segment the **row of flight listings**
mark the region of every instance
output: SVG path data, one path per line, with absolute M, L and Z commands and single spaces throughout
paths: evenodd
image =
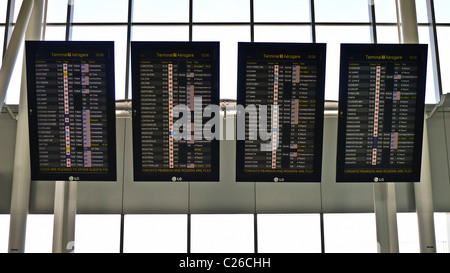
M 133 151 L 134 181 L 219 181 L 219 42 L 131 42 Z M 238 43 L 238 72 L 236 130 L 236 182 L 321 182 L 326 44 L 278 43 Z M 32 180 L 45 180 L 116 181 L 116 135 L 114 67 L 114 42 L 82 42 L 26 41 L 26 50 L 30 144 Z M 420 180 L 420 170 L 423 133 L 427 45 L 411 44 L 341 44 L 336 182 L 416 182 Z

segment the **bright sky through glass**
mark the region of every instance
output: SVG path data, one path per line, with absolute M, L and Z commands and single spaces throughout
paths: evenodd
M 237 42 L 250 42 L 250 26 L 203 26 L 193 25 L 193 41 L 217 41 L 221 43 L 220 67 L 221 99 L 236 99 L 237 55 Z M 369 27 L 357 26 L 353 27 L 343 26 L 324 26 L 316 25 L 317 42 L 327 42 L 327 64 L 325 100 L 338 100 L 338 77 L 339 49 L 340 43 L 370 43 Z M 74 26 L 73 40 L 110 40 L 115 42 L 116 62 L 116 99 L 125 99 L 126 26 L 88 26 L 84 27 Z M 133 22 L 142 23 L 189 23 L 189 0 L 134 0 Z M 202 23 L 213 22 L 250 22 L 250 6 L 248 0 L 193 0 L 193 21 Z M 254 22 L 310 22 L 310 0 L 254 0 Z M 76 0 L 74 7 L 74 23 L 126 23 L 128 18 L 128 0 Z M 369 23 L 369 0 L 343 0 L 337 1 L 315 0 L 315 20 L 319 23 L 360 22 Z M 311 26 L 254 25 L 254 42 L 311 42 Z M 132 41 L 189 41 L 189 26 L 143 26 L 137 25 L 132 28 Z M 395 0 L 375 0 L 376 20 L 381 23 L 396 23 Z M 66 23 L 67 0 L 48 0 L 47 22 L 52 23 Z M 449 43 L 448 27 L 438 27 L 438 44 L 441 49 L 440 55 L 442 75 L 449 73 L 450 54 L 445 49 Z M 17 64 L 7 97 L 7 103 L 16 105 L 19 101 L 20 75 L 21 66 Z M 450 23 L 450 0 L 434 0 L 437 23 Z M 378 43 L 398 42 L 395 27 L 377 26 Z M 45 37 L 50 40 L 64 40 L 65 27 L 48 26 Z M 428 20 L 425 0 L 415 0 L 418 22 L 425 24 Z M 434 85 L 430 79 L 433 72 L 429 64 L 426 102 L 435 102 Z M 5 22 L 7 0 L 0 0 L 0 21 Z M 442 76 L 444 93 L 450 91 L 450 80 Z M 424 37 L 428 31 L 420 30 L 420 42 L 429 44 L 429 37 Z M 23 0 L 16 0 L 14 15 L 16 19 Z M 4 27 L 0 27 L 0 37 L 4 36 Z M 130 87 L 129 94 L 133 94 Z

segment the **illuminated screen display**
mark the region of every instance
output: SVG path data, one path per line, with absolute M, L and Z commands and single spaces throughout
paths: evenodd
M 116 139 L 114 65 L 114 42 L 56 42 L 26 41 L 27 84 L 30 146 L 32 180 L 71 180 L 94 181 L 116 181 Z
M 236 164 L 236 181 L 277 182 L 321 182 L 322 146 L 324 110 L 324 93 L 326 44 L 265 43 L 238 43 L 238 84 L 236 128 L 237 135 Z
M 342 44 L 341 49 L 339 104 L 337 166 L 336 181 L 341 182 L 420 182 L 420 175 L 424 114 L 425 90 L 427 59 L 427 45 L 409 44 L 384 45 Z
M 132 98 L 133 122 L 134 181 L 219 181 L 219 123 L 220 117 L 219 104 L 219 42 L 132 42 L 132 83 L 133 91 Z

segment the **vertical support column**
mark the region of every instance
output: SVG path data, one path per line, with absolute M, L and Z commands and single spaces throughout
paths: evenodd
M 414 184 L 415 201 L 418 220 L 418 225 L 420 248 L 420 253 L 436 253 L 436 247 L 435 230 L 434 221 L 434 209 L 432 191 L 429 148 L 428 143 L 427 120 L 425 117 L 424 125 L 423 148 L 422 152 L 421 175 L 421 181 Z
M 391 183 L 374 183 L 374 198 L 375 202 L 374 206 L 376 221 L 377 244 L 379 253 L 399 253 L 399 248 L 397 226 L 397 220 L 396 215 L 397 211 L 395 193 L 395 184 Z
M 70 253 L 74 252 L 75 242 L 75 222 L 77 198 L 77 183 L 74 181 L 55 181 L 54 217 L 53 238 L 53 253 Z M 68 0 L 67 11 L 65 41 L 72 41 L 72 27 L 74 7 L 74 0 Z M 71 166 L 70 157 L 70 127 L 66 126 L 65 130 L 69 137 L 66 140 L 66 153 L 69 157 L 66 163 L 69 168 Z M 64 67 L 64 90 L 65 103 L 68 103 L 68 95 L 69 91 L 68 86 L 66 83 L 67 77 L 67 67 Z M 65 105 L 65 115 L 66 122 L 69 122 L 69 114 L 68 105 Z
M 54 216 L 53 245 L 53 253 L 68 253 L 74 251 L 75 233 L 75 224 L 77 192 L 77 181 L 56 181 L 55 184 Z
M 430 162 L 427 127 L 427 121 L 425 117 L 424 126 L 421 172 L 421 181 L 418 183 L 414 183 L 414 187 L 419 234 L 420 250 L 423 253 L 432 253 L 436 252 L 435 240 L 434 219 L 433 215 L 434 211 L 431 180 Z M 397 19 L 400 25 L 401 43 L 418 43 L 418 33 L 416 11 L 415 2 L 406 0 L 397 0 L 398 14 L 398 18 Z
M 28 123 L 27 89 L 26 80 L 26 61 L 24 57 L 20 95 L 17 131 L 13 175 L 13 184 L 11 202 L 9 244 L 8 251 L 11 253 L 21 253 L 25 252 L 25 246 L 26 224 L 28 213 L 30 188 L 31 178 L 29 144 Z M 43 11 L 43 0 L 36 0 L 34 1 L 23 1 L 33 7 L 31 16 L 26 31 L 26 40 L 40 40 Z M 20 19 L 24 20 L 28 13 L 22 13 L 25 9 L 22 5 L 20 16 L 24 16 Z M 21 22 L 25 24 L 26 27 L 26 22 Z
M 399 251 L 398 233 L 397 224 L 397 213 L 395 189 L 395 184 L 391 183 L 375 183 L 373 188 L 374 198 L 374 208 L 376 220 L 377 246 L 380 253 L 398 253 Z M 380 81 L 381 67 L 377 65 L 376 72 L 375 103 L 374 118 L 373 146 L 372 157 L 372 165 L 377 165 L 377 160 L 378 127 L 379 112 L 378 114 L 379 103 Z M 369 0 L 369 11 L 371 26 L 371 39 L 374 44 L 377 44 L 376 20 L 375 11 L 374 0 Z

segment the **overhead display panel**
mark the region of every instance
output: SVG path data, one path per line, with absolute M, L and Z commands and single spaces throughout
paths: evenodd
M 381 45 L 367 44 L 341 44 L 339 105 L 338 132 L 337 166 L 336 181 L 341 182 L 420 182 L 420 175 L 424 114 L 425 90 L 427 59 L 427 45 L 409 44 L 385 44 Z
M 219 102 L 219 42 L 132 42 L 132 89 L 134 173 L 134 181 L 219 181 L 219 123 L 220 119 Z
M 237 117 L 236 181 L 265 182 L 321 182 L 322 146 L 324 108 L 325 63 L 326 51 L 326 44 L 272 43 L 238 43 L 238 72 Z
M 71 180 L 94 181 L 116 181 L 116 135 L 115 104 L 114 67 L 114 42 L 58 42 L 26 41 L 26 50 L 29 127 L 31 163 L 31 175 L 33 180 Z

